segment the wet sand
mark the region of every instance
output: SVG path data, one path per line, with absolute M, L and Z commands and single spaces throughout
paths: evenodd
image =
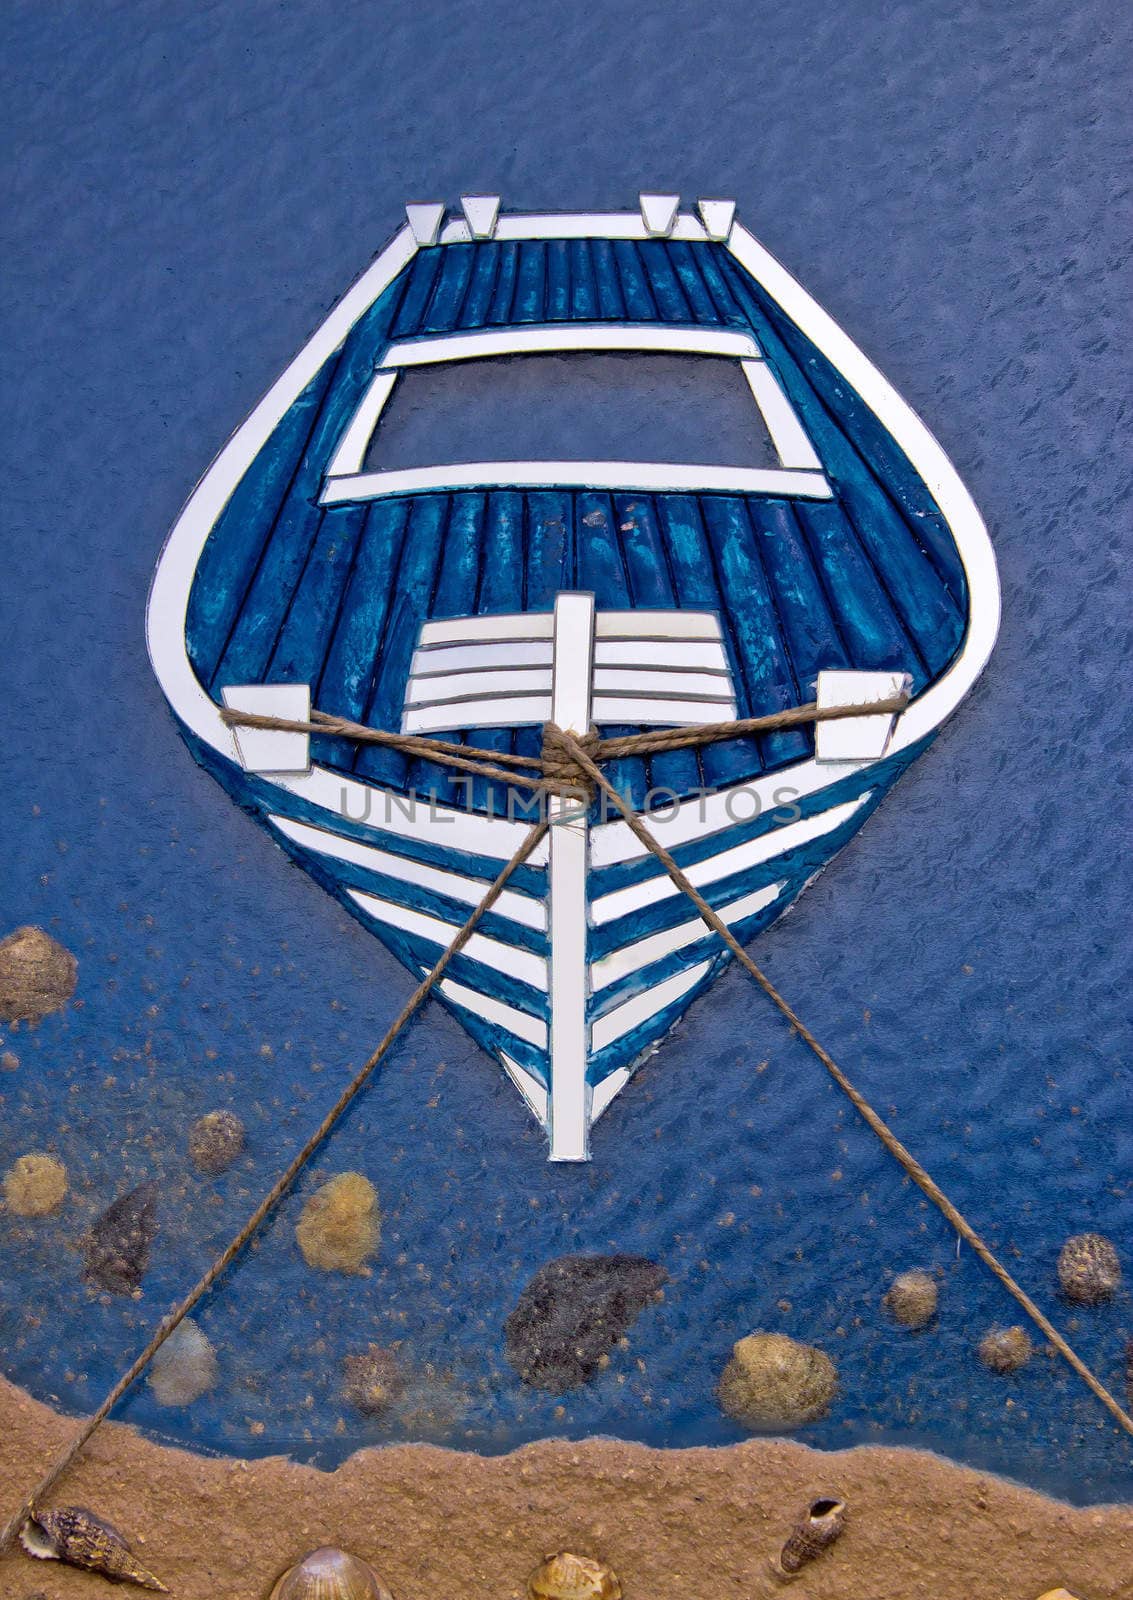
M 1075 1508 L 924 1452 L 873 1447 L 825 1454 L 785 1440 L 756 1440 L 721 1449 L 656 1450 L 609 1440 L 540 1443 L 494 1459 L 425 1446 L 398 1446 L 360 1452 L 330 1474 L 277 1457 L 254 1461 L 208 1458 L 151 1443 L 124 1425 L 101 1428 L 51 1502 L 86 1504 L 119 1526 L 144 1562 L 183 1600 L 265 1600 L 279 1571 L 320 1543 L 337 1543 L 372 1561 L 398 1600 L 522 1600 L 526 1575 L 546 1552 L 563 1547 L 602 1557 L 618 1570 L 627 1600 L 750 1600 L 781 1593 L 803 1600 L 1032 1600 L 1060 1584 L 1082 1600 L 1128 1600 L 1133 1594 L 1133 1507 Z M 0 1379 L 0 1507 L 4 1517 L 69 1438 L 75 1425 Z M 848 1528 L 838 1544 L 786 1588 L 772 1581 L 767 1565 L 799 1511 L 815 1496 L 834 1493 L 849 1503 Z M 11 1551 L 0 1559 L 0 1594 L 7 1600 L 74 1600 L 142 1593 Z

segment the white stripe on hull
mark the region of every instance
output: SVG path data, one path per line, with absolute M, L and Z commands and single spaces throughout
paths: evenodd
M 679 925 L 631 942 L 593 962 L 590 969 L 593 989 L 597 991 L 691 944 L 715 935 L 703 920 L 698 917 Z M 786 885 L 776 883 L 753 892 L 720 908 L 718 914 L 729 925 L 740 922 L 764 909 L 776 899 Z
M 544 1021 L 507 1004 L 483 995 L 461 983 L 448 978 L 442 979 L 438 987 L 447 998 L 488 1022 L 501 1027 L 539 1049 L 547 1050 L 548 1030 Z
M 684 973 L 678 974 L 640 995 L 634 997 L 603 1016 L 595 1019 L 591 1025 L 592 1049 L 597 1052 L 659 1013 L 689 992 L 709 969 L 711 961 L 702 961 Z
M 480 902 L 490 885 L 486 882 L 363 844 L 359 841 L 277 815 L 268 818 L 274 827 L 295 843 L 323 854 L 474 906 Z M 544 902 L 506 888 L 498 897 L 492 909 L 494 914 L 539 931 L 545 931 L 548 924 Z
M 852 816 L 866 801 L 872 791 L 868 791 L 859 798 L 836 806 L 815 816 L 782 826 L 769 833 L 714 855 L 683 869 L 694 886 L 702 888 L 724 878 L 748 870 L 833 831 Z M 600 926 L 644 907 L 653 905 L 680 892 L 666 873 L 660 871 L 648 880 L 597 897 L 592 903 L 591 912 L 594 923 Z
M 472 933 L 461 954 L 545 992 L 548 986 L 548 964 L 545 958 L 478 933 Z M 414 911 L 360 890 L 348 889 L 349 895 L 374 919 L 443 948 L 450 944 L 459 931 L 459 926 L 428 914 Z

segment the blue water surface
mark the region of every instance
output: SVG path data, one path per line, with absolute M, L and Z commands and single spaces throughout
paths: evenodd
M 1119 681 L 1129 651 L 1128 492 L 1118 426 L 1129 245 L 1121 68 L 1130 18 L 1114 4 L 855 3 L 581 4 L 209 4 L 142 0 L 106 7 L 15 0 L 3 16 L 6 506 L 0 656 L 5 710 L 1 930 L 38 922 L 78 955 L 80 987 L 68 1011 L 0 1039 L 0 1169 L 33 1148 L 65 1160 L 72 1192 L 57 1217 L 31 1224 L 0 1212 L 0 1349 L 8 1376 L 71 1412 L 89 1410 L 156 1321 L 225 1242 L 402 1005 L 407 975 L 192 764 L 150 672 L 143 644 L 144 597 L 163 536 L 207 461 L 397 224 L 404 200 L 499 189 L 514 207 L 624 208 L 642 187 L 736 196 L 744 219 L 866 349 L 943 440 L 989 521 L 1005 588 L 1004 630 L 988 671 L 959 714 L 861 835 L 756 951 L 777 984 L 1098 1373 L 1120 1393 L 1131 1310 L 1127 828 L 1119 799 L 1129 766 Z M 728 973 L 599 1123 L 589 1167 L 548 1167 L 542 1137 L 497 1068 L 435 1007 L 418 1021 L 276 1216 L 199 1312 L 220 1359 L 220 1385 L 186 1410 L 162 1409 L 142 1384 L 117 1413 L 162 1437 L 245 1454 L 281 1449 L 329 1465 L 363 1442 L 409 1437 L 497 1452 L 534 1437 L 606 1433 L 671 1447 L 739 1438 L 713 1391 L 734 1339 L 762 1327 L 821 1344 L 837 1360 L 843 1388 L 828 1417 L 798 1436 L 824 1448 L 883 1441 L 928 1447 L 1078 1500 L 1123 1498 L 1133 1487 L 1126 1438 L 1066 1365 L 1042 1352 L 1014 1379 L 993 1378 L 974 1357 L 979 1335 L 1018 1309 L 900 1171 L 743 975 Z M 503 1358 L 502 1323 L 526 1280 L 549 1257 L 575 1250 L 643 1252 L 665 1264 L 672 1282 L 594 1383 L 561 1399 L 523 1389 Z M 370 1277 L 316 1276 L 294 1246 L 297 1211 L 321 1177 L 364 1170 L 381 1194 L 384 1238 Z M 116 1193 L 151 1176 L 161 1185 L 161 1228 L 140 1299 L 100 1300 L 83 1285 L 77 1240 Z M 1107 1307 L 1077 1311 L 1057 1301 L 1054 1266 L 1062 1239 L 1085 1228 L 1107 1232 L 1124 1252 L 1127 1285 Z M 340 1396 L 343 1354 L 396 1342 L 411 1385 L 390 1417 L 364 1425 Z M 184 1146 L 192 1119 L 223 1104 L 247 1120 L 248 1153 L 217 1181 L 195 1175 Z M 942 1272 L 939 1320 L 921 1335 L 894 1329 L 878 1303 L 893 1273 L 913 1265 Z

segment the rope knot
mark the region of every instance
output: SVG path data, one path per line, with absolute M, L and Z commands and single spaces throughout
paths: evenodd
M 543 724 L 541 757 L 544 782 L 548 789 L 564 797 L 578 799 L 590 807 L 594 798 L 594 786 L 590 777 L 578 763 L 576 751 L 579 747 L 592 761 L 598 758 L 601 741 L 599 735 L 592 731 L 582 736 L 562 729 L 552 722 Z

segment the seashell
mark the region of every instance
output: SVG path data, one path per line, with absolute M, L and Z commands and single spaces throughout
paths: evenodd
M 793 1577 L 834 1543 L 843 1532 L 846 1506 L 844 1502 L 834 1498 L 822 1498 L 814 1501 L 791 1533 L 777 1559 L 770 1564 L 775 1575 L 784 1579 Z
M 39 927 L 24 925 L 0 941 L 0 1022 L 36 1022 L 46 1015 L 62 1009 L 73 996 L 77 979 L 77 963 L 72 954 Z
M 156 1206 L 158 1192 L 156 1183 L 148 1180 L 113 1201 L 94 1223 L 84 1243 L 85 1263 L 84 1277 L 112 1293 L 129 1294 L 138 1288 L 149 1263 L 150 1246 L 157 1231 Z
M 622 1600 L 623 1592 L 621 1583 L 611 1568 L 596 1560 L 565 1551 L 546 1558 L 529 1578 L 527 1589 L 528 1600 Z
M 393 1600 L 391 1596 L 371 1567 L 361 1559 L 334 1547 L 320 1547 L 279 1577 L 268 1600 Z
M 1084 1233 L 1067 1238 L 1059 1255 L 1057 1267 L 1062 1294 L 1072 1302 L 1087 1305 L 1097 1305 L 1111 1298 L 1121 1282 L 1121 1267 L 1115 1246 L 1105 1236 L 1095 1233 Z
M 1077 1600 L 1079 1599 L 1064 1588 L 1060 1587 L 1055 1589 L 1044 1592 L 1044 1594 L 1038 1597 L 1038 1600 Z
M 64 1506 L 48 1512 L 36 1512 L 26 1520 L 20 1534 L 21 1543 L 28 1554 L 40 1559 L 52 1559 L 156 1592 L 169 1593 L 167 1587 L 138 1562 L 117 1530 L 82 1506 Z

